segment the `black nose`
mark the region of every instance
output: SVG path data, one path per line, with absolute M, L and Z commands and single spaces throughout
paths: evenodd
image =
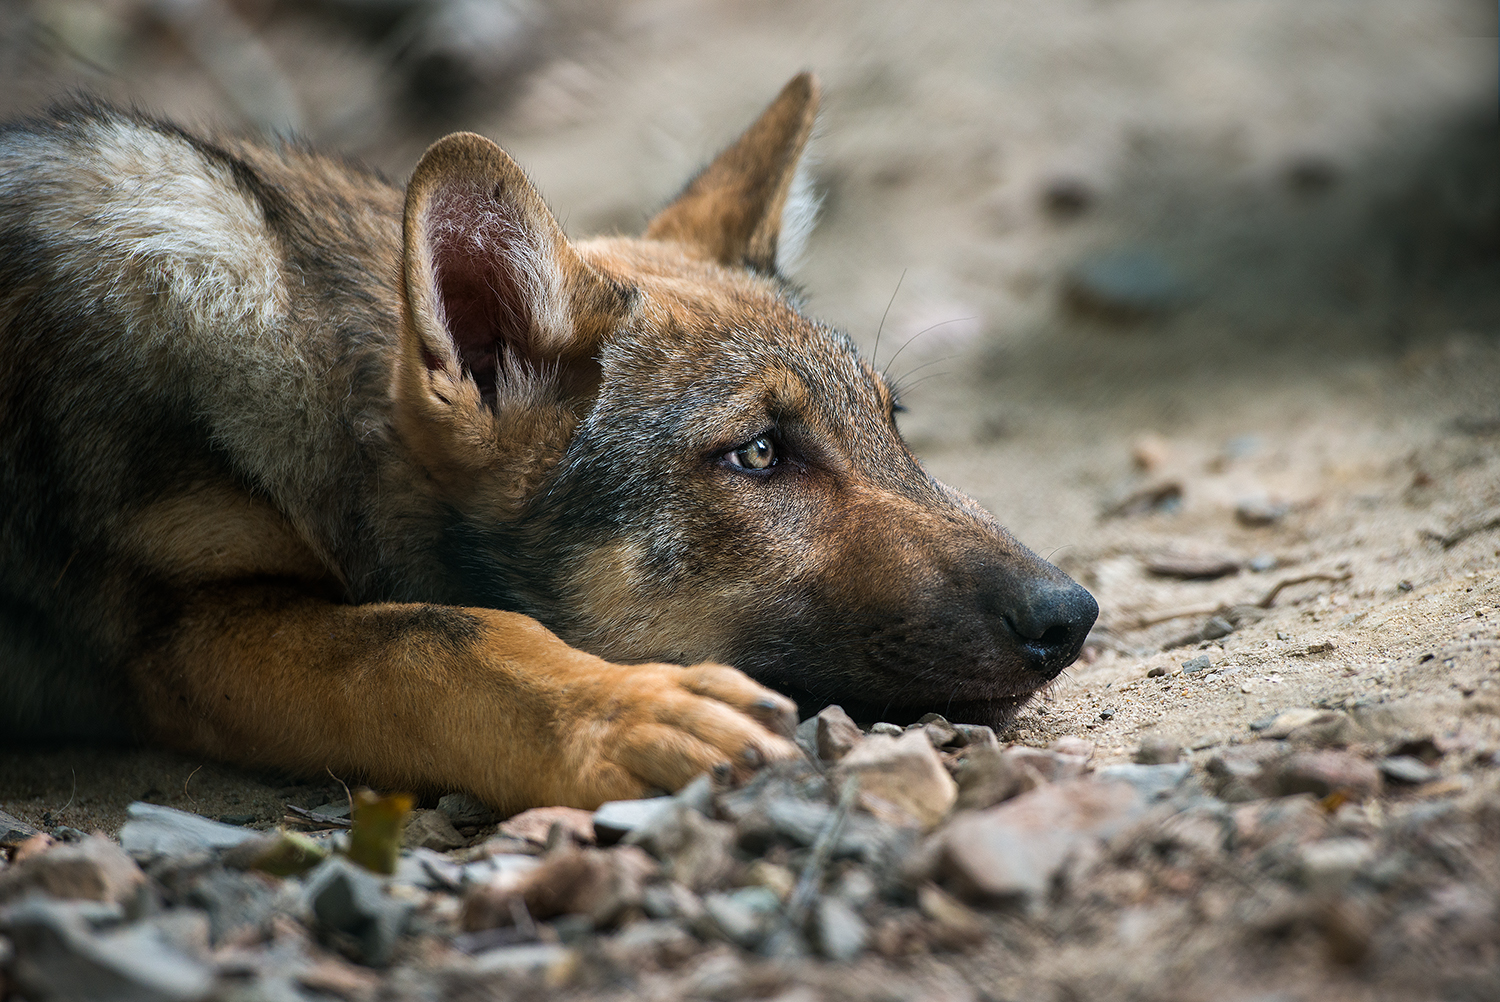
M 1038 582 L 1014 598 L 1004 616 L 1030 663 L 1030 670 L 1052 679 L 1076 659 L 1098 614 L 1098 604 L 1087 590 L 1073 582 Z

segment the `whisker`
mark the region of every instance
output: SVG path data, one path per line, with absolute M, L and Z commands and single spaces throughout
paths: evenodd
M 878 364 L 878 349 L 883 326 L 906 274 L 906 269 L 903 269 L 890 298 L 877 328 L 877 332 L 871 357 L 871 363 L 872 367 Z
M 890 367 L 903 350 L 919 337 L 939 327 L 954 323 L 978 319 L 974 316 L 954 318 L 936 323 L 913 334 L 898 350 L 887 363 L 886 367 L 882 371 L 882 378 L 884 378 Z

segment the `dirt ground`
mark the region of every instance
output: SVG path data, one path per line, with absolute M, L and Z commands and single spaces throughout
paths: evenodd
M 934 474 L 978 498 L 1022 540 L 1094 590 L 1103 613 L 1083 659 L 1024 712 L 1006 740 L 1042 745 L 1071 734 L 1094 743 L 1096 763 L 1123 762 L 1152 735 L 1182 742 L 1199 761 L 1255 735 L 1250 726 L 1290 707 L 1343 708 L 1372 736 L 1429 736 L 1445 753 L 1442 778 L 1424 796 L 1461 792 L 1500 750 L 1500 193 L 1494 5 L 1459 0 L 1057 0 L 1051 3 L 865 0 L 565 2 L 546 8 L 512 74 L 463 110 L 411 112 L 383 49 L 341 21 L 341 4 L 237 3 L 241 28 L 260 43 L 282 91 L 251 101 L 164 4 L 37 0 L 0 11 L 0 111 L 17 112 L 78 85 L 199 122 L 298 124 L 309 138 L 402 176 L 432 137 L 461 126 L 493 136 L 527 168 L 572 233 L 635 229 L 797 69 L 815 68 L 827 88 L 815 173 L 824 211 L 799 273 L 813 313 L 848 329 L 905 388 L 905 431 Z M 0 808 L 39 825 L 115 831 L 135 798 L 259 822 L 324 789 L 148 751 L 67 748 L 0 753 Z M 1236 568 L 1214 580 L 1185 580 L 1152 572 L 1189 559 Z M 1236 629 L 1199 640 L 1215 615 Z M 1205 655 L 1212 667 L 1185 673 L 1182 663 Z M 1100 953 L 1080 965 L 1126 961 Z

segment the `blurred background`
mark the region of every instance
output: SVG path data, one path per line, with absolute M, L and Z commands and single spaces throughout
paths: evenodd
M 494 137 L 527 168 L 571 234 L 636 231 L 713 152 L 734 137 L 795 71 L 816 69 L 827 90 L 813 172 L 824 210 L 797 278 L 808 290 L 810 312 L 848 329 L 906 389 L 908 436 L 936 472 L 980 497 L 1025 540 L 1107 592 L 1100 561 L 1151 536 L 1254 549 L 1253 519 L 1350 499 L 1350 468 L 1405 491 L 1403 504 L 1462 507 L 1485 499 L 1423 495 L 1405 481 L 1439 476 L 1444 458 L 1412 472 L 1411 455 L 1435 441 L 1492 442 L 1500 422 L 1500 174 L 1495 3 L 1480 0 L 714 0 L 7 0 L 0 4 L 0 112 L 33 113 L 69 91 L 90 91 L 200 127 L 290 134 L 373 165 L 399 183 L 431 140 L 461 127 Z

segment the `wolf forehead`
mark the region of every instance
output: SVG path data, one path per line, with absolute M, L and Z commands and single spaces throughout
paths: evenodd
M 782 280 L 717 267 L 688 265 L 675 274 L 633 272 L 629 265 L 636 255 L 621 254 L 620 241 L 611 241 L 610 253 L 599 253 L 586 244 L 580 248 L 600 270 L 636 291 L 634 316 L 619 334 L 600 347 L 601 399 L 615 415 L 643 408 L 656 412 L 674 437 L 763 432 L 779 422 L 798 420 L 833 428 L 872 418 L 888 422 L 896 402 L 894 392 L 845 332 L 800 313 L 797 290 Z

